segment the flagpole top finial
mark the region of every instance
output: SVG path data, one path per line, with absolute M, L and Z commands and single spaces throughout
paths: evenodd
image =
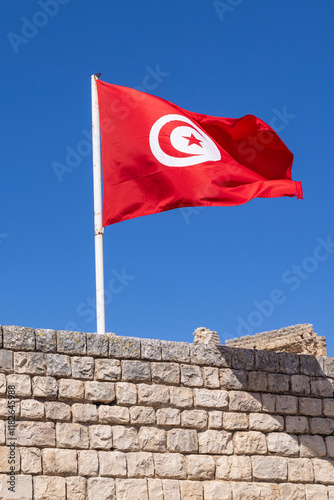
M 94 74 L 94 77 L 96 80 L 99 79 L 100 75 L 101 77 L 101 73 L 98 73 Z

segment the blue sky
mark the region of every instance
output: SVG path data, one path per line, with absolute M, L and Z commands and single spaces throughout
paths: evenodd
M 252 113 L 268 123 L 278 116 L 279 135 L 294 154 L 293 179 L 303 181 L 304 201 L 293 198 L 256 199 L 240 207 L 196 209 L 190 213 L 181 209 L 131 220 L 105 228 L 106 328 L 121 335 L 193 342 L 192 331 L 202 325 L 219 332 L 221 340 L 300 323 L 312 323 L 316 332 L 327 337 L 328 355 L 334 355 L 333 275 L 334 265 L 332 124 L 333 96 L 333 3 L 304 0 L 267 2 L 189 0 L 98 2 L 68 0 L 2 1 L 0 22 L 2 55 L 1 130 L 2 140 L 0 246 L 0 323 L 43 328 L 95 331 L 94 303 L 95 289 L 93 223 L 93 193 L 90 136 L 91 129 L 90 74 L 100 72 L 104 81 L 130 87 L 145 87 L 147 74 L 157 74 L 152 93 L 194 112 L 235 118 Z M 59 163 L 67 170 L 59 175 Z

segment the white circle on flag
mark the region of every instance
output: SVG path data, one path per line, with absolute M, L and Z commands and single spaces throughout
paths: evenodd
M 165 166 L 174 167 L 184 167 L 203 163 L 209 161 L 219 161 L 221 158 L 221 154 L 218 148 L 212 139 L 192 121 L 183 115 L 173 114 L 169 114 L 161 117 L 152 126 L 149 137 L 149 142 L 151 150 L 156 159 Z M 163 151 L 159 139 L 160 132 L 163 126 L 173 121 L 182 122 L 186 125 L 176 125 L 170 134 L 170 146 L 165 148 L 171 151 Z M 176 156 L 174 151 L 188 155 L 182 157 Z

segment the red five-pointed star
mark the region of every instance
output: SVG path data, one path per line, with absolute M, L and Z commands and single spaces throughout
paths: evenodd
M 203 146 L 200 144 L 202 141 L 198 139 L 197 139 L 192 132 L 190 137 L 186 137 L 184 136 L 182 137 L 186 139 L 190 142 L 188 142 L 188 146 L 192 146 L 190 145 L 195 144 L 201 147 Z

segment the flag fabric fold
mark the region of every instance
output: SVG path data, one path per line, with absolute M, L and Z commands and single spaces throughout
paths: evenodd
M 243 204 L 256 197 L 269 197 L 295 196 L 302 198 L 301 182 L 292 181 L 291 172 L 293 155 L 271 127 L 255 116 L 249 115 L 236 119 L 215 117 L 188 111 L 168 101 L 130 88 L 113 85 L 97 80 L 101 133 L 103 181 L 103 226 L 129 219 L 181 207 L 202 206 L 229 206 Z

